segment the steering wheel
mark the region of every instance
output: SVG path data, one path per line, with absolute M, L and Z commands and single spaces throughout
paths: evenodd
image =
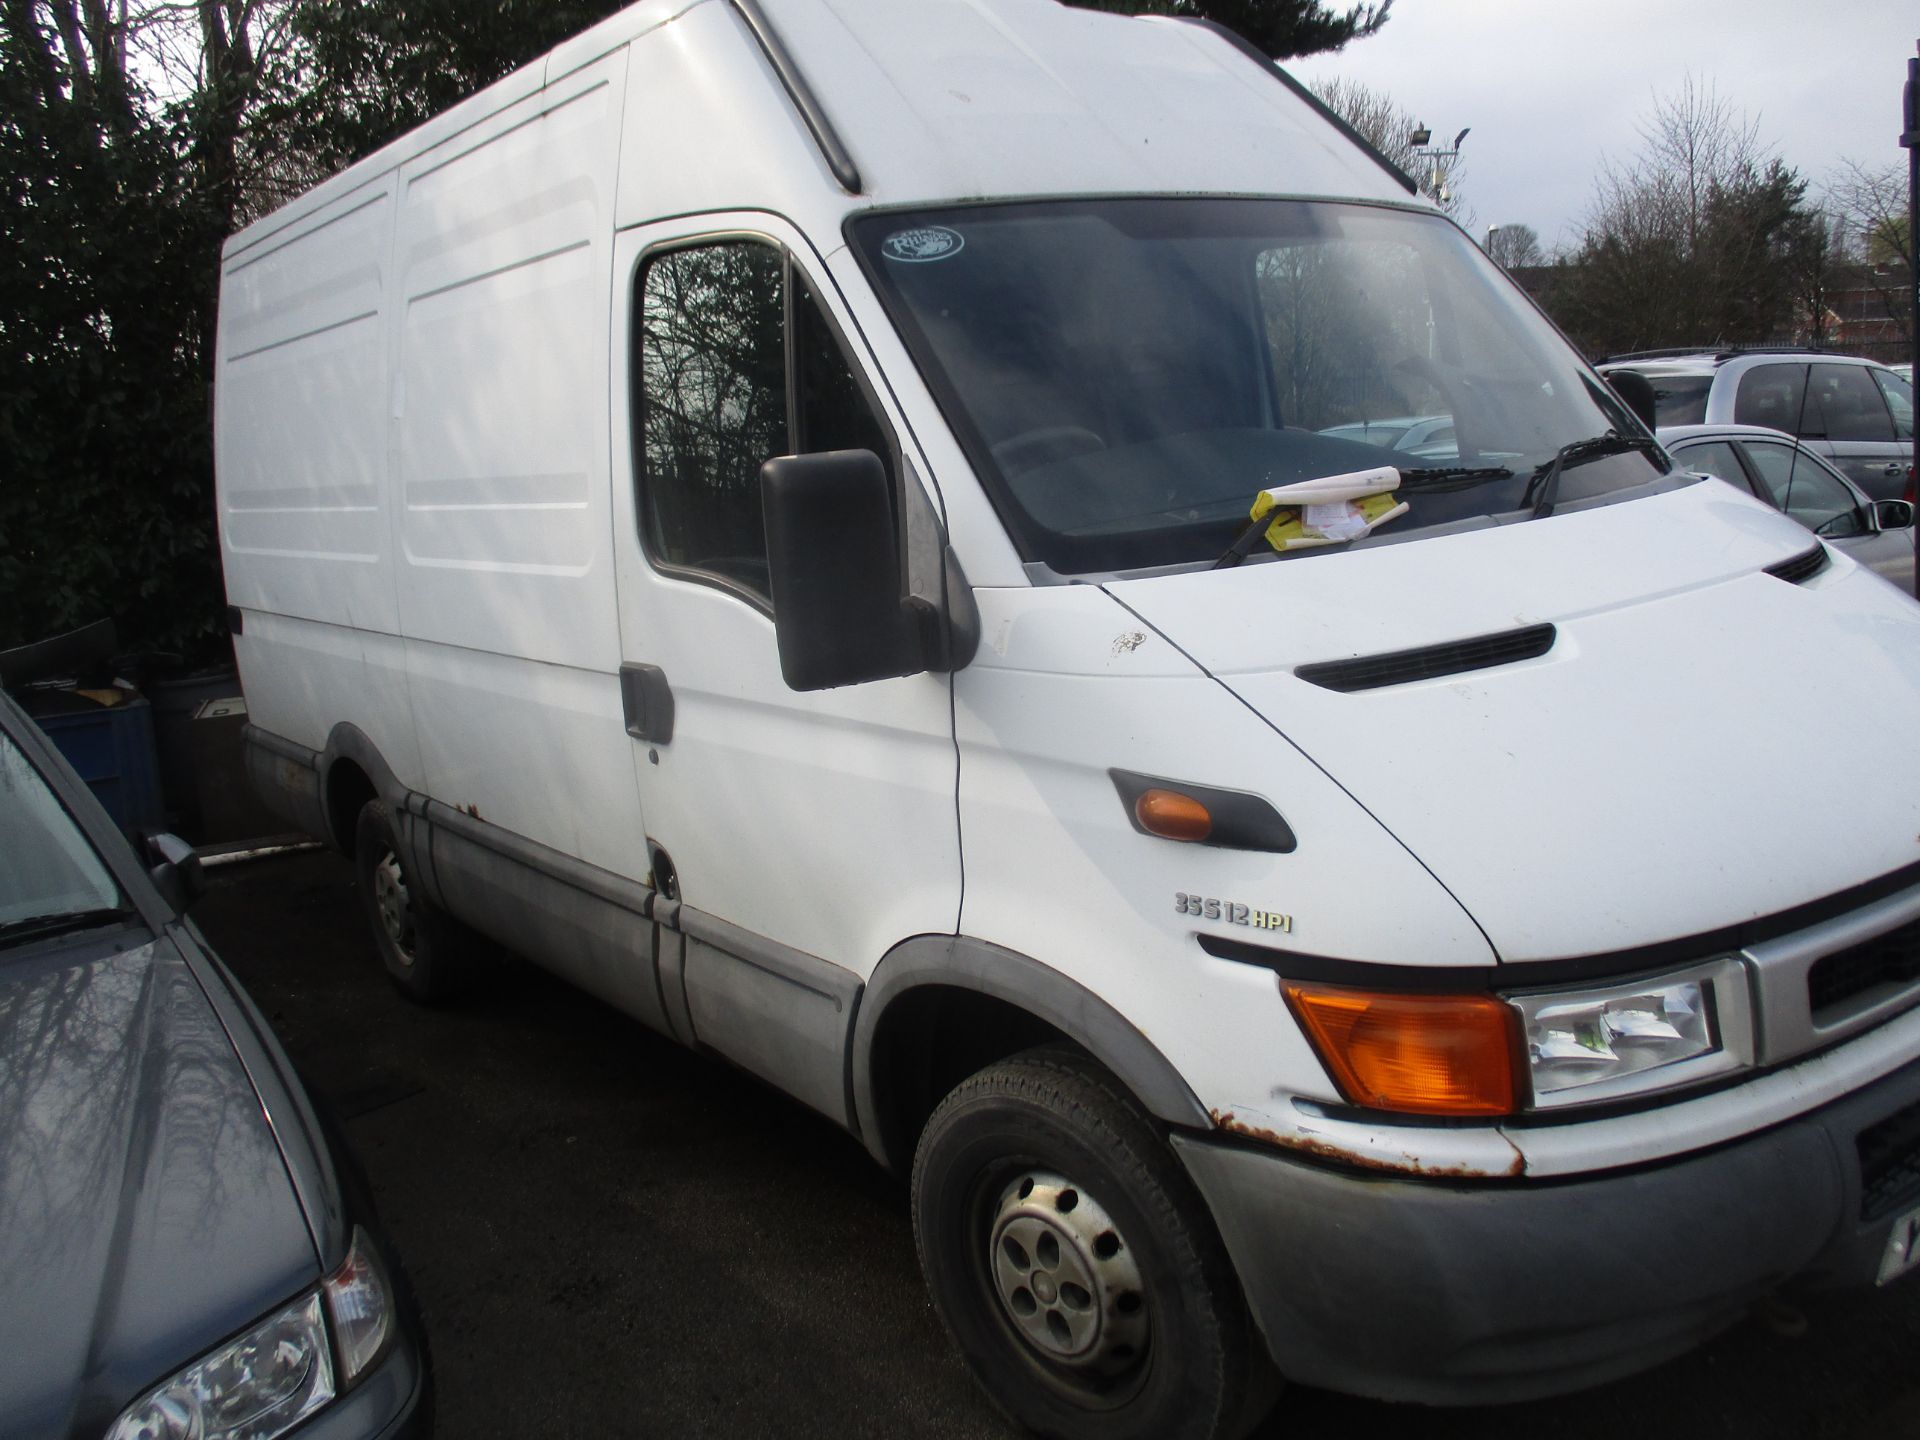
M 1068 425 L 1035 428 L 991 445 L 991 453 L 1004 470 L 1013 471 L 1029 469 L 1040 464 L 1058 462 L 1076 455 L 1107 448 L 1103 437 L 1083 427 Z

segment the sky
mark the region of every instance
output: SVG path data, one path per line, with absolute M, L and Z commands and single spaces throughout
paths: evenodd
M 1920 38 L 1920 0 L 1397 0 L 1382 31 L 1337 53 L 1289 61 L 1286 68 L 1305 82 L 1342 75 L 1385 93 L 1433 131 L 1436 146 L 1468 126 L 1454 183 L 1481 238 L 1489 225 L 1529 223 L 1547 247 L 1576 243 L 1602 159 L 1629 162 L 1642 147 L 1638 128 L 1657 98 L 1676 94 L 1689 75 L 1759 123 L 1759 139 L 1819 188 L 1843 158 L 1876 168 L 1906 161 L 1898 142 L 1906 64 Z

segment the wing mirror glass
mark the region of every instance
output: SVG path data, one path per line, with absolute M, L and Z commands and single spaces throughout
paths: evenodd
M 1908 501 L 1895 499 L 1884 499 L 1871 502 L 1870 512 L 1874 528 L 1880 531 L 1897 530 L 1911 528 L 1914 522 L 1915 506 Z

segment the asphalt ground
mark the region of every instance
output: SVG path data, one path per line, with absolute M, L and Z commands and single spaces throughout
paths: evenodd
M 219 867 L 193 916 L 266 1013 L 310 1085 L 343 1120 L 422 1305 L 437 1371 L 439 1435 L 465 1437 L 1012 1436 L 1015 1432 L 975 1387 L 931 1310 L 918 1271 L 904 1189 L 842 1131 L 723 1062 L 689 1052 L 527 965 L 507 961 L 455 1008 L 423 1010 L 393 992 L 365 935 L 347 864 L 334 855 L 310 853 Z M 1790 1312 L 1746 1319 L 1710 1345 L 1643 1376 L 1555 1401 L 1490 1409 L 1434 1411 L 1369 1403 L 1296 1387 L 1285 1392 L 1266 1437 L 1414 1434 L 1425 1440 L 1649 1440 L 1653 1437 L 1866 1440 L 1920 1436 L 1920 1275 L 1879 1292 L 1819 1297 Z

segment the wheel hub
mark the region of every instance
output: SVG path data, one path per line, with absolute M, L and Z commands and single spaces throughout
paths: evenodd
M 402 964 L 411 965 L 414 959 L 413 945 L 414 935 L 406 880 L 395 853 L 386 851 L 373 869 L 373 885 L 376 907 L 384 930 Z
M 1100 1202 L 1060 1175 L 1035 1169 L 1018 1175 L 1000 1195 L 989 1239 L 988 1264 L 1002 1312 L 1022 1338 L 1048 1360 L 1078 1369 L 1116 1373 L 1140 1362 L 1147 1340 L 1147 1321 L 1140 1275 L 1130 1249 Z

